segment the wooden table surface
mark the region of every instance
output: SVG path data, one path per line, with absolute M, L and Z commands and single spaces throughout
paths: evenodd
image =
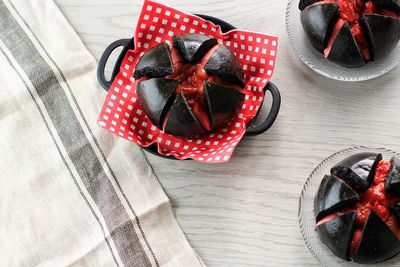
M 149 155 L 149 159 L 174 206 L 177 218 L 192 245 L 208 266 L 320 266 L 306 247 L 299 230 L 298 219 L 298 200 L 305 180 L 316 165 L 326 157 L 340 149 L 355 145 L 363 145 L 373 147 L 385 147 L 400 152 L 400 68 L 395 69 L 390 73 L 371 81 L 358 83 L 346 83 L 333 81 L 318 75 L 302 64 L 291 49 L 285 30 L 285 18 L 286 1 L 230 0 L 159 0 L 184 11 L 213 15 L 246 30 L 270 33 L 279 36 L 279 45 L 277 66 L 273 78 L 282 95 L 282 108 L 277 121 L 270 131 L 258 137 L 245 138 L 238 147 L 230 163 L 218 165 L 206 165 L 191 161 L 182 162 L 165 160 Z M 97 60 L 108 44 L 117 39 L 131 36 L 137 21 L 142 1 L 126 0 L 55 0 Z

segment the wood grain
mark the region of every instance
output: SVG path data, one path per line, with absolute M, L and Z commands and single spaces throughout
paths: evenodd
M 340 149 L 355 145 L 387 148 L 400 151 L 400 79 L 398 67 L 388 74 L 372 81 L 357 83 L 346 83 L 333 81 L 320 76 L 303 65 L 290 48 L 286 34 L 284 20 L 286 1 L 196 0 L 166 0 L 161 2 L 189 12 L 209 14 L 225 20 L 243 29 L 274 34 L 280 37 L 277 67 L 273 79 L 280 89 L 283 99 L 281 112 L 275 125 L 268 133 L 258 137 L 246 138 L 241 142 L 230 163 L 221 165 L 207 165 L 189 161 L 182 162 L 165 160 L 149 155 L 150 162 L 173 203 L 177 218 L 192 245 L 208 266 L 320 266 L 307 249 L 300 234 L 297 217 L 299 196 L 304 182 L 314 167 L 326 157 Z M 125 0 L 55 0 L 97 60 L 108 44 L 117 39 L 131 36 L 140 10 L 141 1 Z

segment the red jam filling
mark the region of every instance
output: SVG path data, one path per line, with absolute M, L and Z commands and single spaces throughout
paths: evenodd
M 204 82 L 217 80 L 220 81 L 218 78 L 207 75 L 204 69 L 204 67 L 215 50 L 218 49 L 219 45 L 217 45 L 208 51 L 208 52 L 199 63 L 186 63 L 180 53 L 173 47 L 171 47 L 171 54 L 174 67 L 174 74 L 167 77 L 170 78 L 182 81 L 178 88 L 176 93 L 178 94 L 182 92 L 195 115 L 205 130 L 211 131 L 210 119 L 206 107 L 204 92 Z
M 400 17 L 394 12 L 390 10 L 382 8 L 376 6 L 374 2 L 367 0 L 325 0 L 316 3 L 313 5 L 317 5 L 331 3 L 336 3 L 340 8 L 340 17 L 334 28 L 331 36 L 327 46 L 324 52 L 325 57 L 329 56 L 332 46 L 345 21 L 347 21 L 357 44 L 363 57 L 365 61 L 369 61 L 371 57 L 368 40 L 360 23 L 360 18 L 365 14 L 376 14 L 394 17 L 399 19 Z
M 211 131 L 211 124 L 208 112 L 206 109 L 206 103 L 204 92 L 204 85 L 205 81 L 218 84 L 224 86 L 228 86 L 240 91 L 243 90 L 237 85 L 228 83 L 217 76 L 212 75 L 208 75 L 204 69 L 205 66 L 214 52 L 220 47 L 220 45 L 216 45 L 207 52 L 200 62 L 196 63 L 186 63 L 179 51 L 173 47 L 170 47 L 174 70 L 174 74 L 167 77 L 168 78 L 181 81 L 181 84 L 177 87 L 176 95 L 182 92 L 193 112 L 205 130 Z M 169 114 L 168 112 L 165 118 L 168 118 Z

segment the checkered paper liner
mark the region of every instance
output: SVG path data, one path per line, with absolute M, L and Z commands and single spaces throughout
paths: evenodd
M 253 119 L 261 105 L 264 97 L 264 88 L 272 76 L 275 64 L 278 42 L 278 37 L 258 33 L 238 30 L 233 30 L 223 34 L 220 27 L 199 17 L 185 13 L 164 5 L 151 1 L 145 0 L 134 36 L 135 49 L 128 51 L 123 60 L 119 73 L 116 77 L 108 93 L 100 113 L 98 121 L 100 126 L 125 139 L 144 147 L 157 143 L 158 151 L 161 155 L 172 156 L 182 160 L 189 158 L 202 162 L 211 163 L 228 162 L 235 148 L 245 134 L 246 124 Z M 213 37 L 233 51 L 242 65 L 245 76 L 245 88 L 243 92 L 246 96 L 241 110 L 235 119 L 218 131 L 192 140 L 183 139 L 164 133 L 151 123 L 142 109 L 136 94 L 136 82 L 133 76 L 136 64 L 142 55 L 151 48 L 163 42 L 171 43 L 172 35 L 194 33 L 207 35 Z

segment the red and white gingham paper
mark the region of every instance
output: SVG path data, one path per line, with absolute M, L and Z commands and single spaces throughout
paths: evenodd
M 199 17 L 184 13 L 169 7 L 152 1 L 146 0 L 142 9 L 135 33 L 135 50 L 128 51 L 121 65 L 120 72 L 116 77 L 107 95 L 98 119 L 99 125 L 117 135 L 144 147 L 157 143 L 159 154 L 173 156 L 179 159 L 191 158 L 200 162 L 215 163 L 228 162 L 236 146 L 242 138 L 246 130 L 246 125 L 256 114 L 264 98 L 263 89 L 272 76 L 275 64 L 278 41 L 277 37 L 247 31 L 235 30 L 222 34 L 220 27 Z M 236 118 L 225 127 L 214 133 L 192 140 L 181 139 L 162 132 L 152 124 L 143 111 L 137 98 L 135 81 L 133 75 L 136 64 L 142 55 L 151 48 L 165 41 L 170 43 L 173 35 L 184 33 L 195 33 L 208 35 L 215 38 L 234 52 L 242 66 L 245 77 L 245 100 L 241 111 Z

